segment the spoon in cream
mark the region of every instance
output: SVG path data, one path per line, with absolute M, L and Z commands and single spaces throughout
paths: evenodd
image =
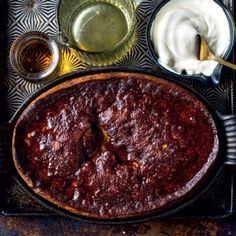
M 213 60 L 219 63 L 235 70 L 236 70 L 236 65 L 232 63 L 228 62 L 213 54 L 210 49 L 208 45 L 207 41 L 203 36 L 199 35 L 199 51 L 198 58 L 200 61 L 209 60 Z

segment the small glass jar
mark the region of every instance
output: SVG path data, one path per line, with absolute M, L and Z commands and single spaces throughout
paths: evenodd
M 61 61 L 60 51 L 56 41 L 51 38 L 46 34 L 41 32 L 36 31 L 32 31 L 24 34 L 15 40 L 11 48 L 10 53 L 10 61 L 13 68 L 22 78 L 30 82 L 36 83 L 40 82 L 44 82 L 51 79 L 56 76 L 58 71 L 60 67 Z
M 124 56 L 131 48 L 134 44 L 136 40 L 135 30 L 136 26 L 135 5 L 134 0 L 61 0 L 58 5 L 57 14 L 58 22 L 61 35 L 61 43 L 73 48 L 76 49 L 79 59 L 91 66 L 104 66 L 113 64 Z M 125 31 L 122 27 L 126 27 Z

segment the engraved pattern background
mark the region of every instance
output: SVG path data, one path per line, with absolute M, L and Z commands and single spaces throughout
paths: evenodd
M 56 19 L 56 9 L 59 0 L 8 0 L 9 12 L 8 37 L 9 41 L 8 50 L 16 38 L 26 32 L 34 30 L 38 30 L 47 33 L 50 37 L 58 38 L 58 27 Z M 160 0 L 145 0 L 137 7 L 137 33 L 138 41 L 129 54 L 125 56 L 115 65 L 131 66 L 140 67 L 148 69 L 154 69 L 156 68 L 155 64 L 148 55 L 145 40 L 145 29 L 148 17 Z M 8 57 L 8 69 L 9 67 L 7 78 L 5 78 L 5 85 L 7 89 L 7 95 L 9 118 L 13 115 L 18 108 L 24 101 L 28 97 L 40 88 L 44 84 L 34 84 L 27 82 L 18 76 L 11 66 Z M 191 85 L 202 92 L 210 102 L 212 102 L 213 106 L 222 112 L 228 107 L 227 102 L 229 102 L 229 92 L 228 83 L 222 83 L 213 93 L 211 88 L 199 87 L 198 85 Z M 61 46 L 64 63 L 68 65 L 71 71 L 88 68 L 88 66 L 80 61 L 77 56 L 76 51 L 65 47 L 66 46 Z M 229 6 L 233 8 L 232 1 L 225 0 L 224 2 Z M 58 74 L 60 75 L 69 71 L 64 71 Z M 190 84 L 194 81 L 185 81 Z
M 9 49 L 16 38 L 26 32 L 36 30 L 47 33 L 48 35 L 57 39 L 59 34 L 59 31 L 56 19 L 56 9 L 59 0 L 8 0 L 9 8 L 9 16 L 8 35 L 9 43 L 8 47 Z M 5 78 L 5 82 L 7 90 L 7 95 L 9 118 L 13 115 L 19 106 L 23 103 L 25 99 L 36 91 L 43 85 L 29 83 L 18 76 L 11 66 L 8 57 L 8 64 L 9 72 L 7 78 Z M 138 36 L 140 39 L 131 52 L 116 65 L 131 65 L 141 67 L 145 67 L 146 63 L 151 63 L 145 57 L 146 52 L 143 32 L 142 31 L 145 21 L 145 10 L 140 8 L 137 15 L 139 20 L 138 29 Z M 64 63 L 69 67 L 71 71 L 84 69 L 89 67 L 86 64 L 79 61 L 76 51 L 61 45 L 62 54 Z M 70 71 L 64 71 L 58 74 L 63 74 Z M 151 65 L 147 67 L 152 67 L 152 64 Z
M 56 19 L 56 8 L 59 0 L 8 0 L 9 21 L 8 22 L 8 51 L 14 40 L 19 36 L 28 31 L 37 30 L 42 31 L 57 39 L 58 37 L 58 27 Z M 119 61 L 115 65 L 131 66 L 155 70 L 156 68 L 155 64 L 150 57 L 147 51 L 145 40 L 145 31 L 148 18 L 153 9 L 160 0 L 143 0 L 145 1 L 135 0 L 142 3 L 137 7 L 137 43 L 130 52 Z M 222 215 L 227 204 L 225 196 L 229 194 L 232 190 L 232 181 L 234 177 L 234 173 L 228 172 L 228 177 L 221 172 L 221 177 L 217 181 L 217 187 L 226 191 L 217 192 L 217 188 L 210 189 L 204 198 L 181 214 L 184 216 L 192 215 L 194 211 L 198 215 L 216 216 L 216 214 Z M 23 191 L 16 182 L 12 179 L 9 174 L 4 177 L 4 186 L 0 186 L 6 190 L 3 197 L 5 202 L 3 213 L 7 215 L 22 214 L 30 214 L 47 213 L 47 210 L 40 206 Z M 222 78 L 222 83 L 216 88 L 207 87 L 196 81 L 183 81 L 202 93 L 214 107 L 222 113 L 231 113 L 235 112 L 234 107 L 235 98 L 234 87 L 234 77 L 231 71 L 227 77 Z M 8 74 L 5 75 L 4 84 L 6 88 L 8 118 L 9 120 L 19 107 L 25 100 L 28 97 L 40 88 L 44 84 L 32 84 L 25 81 L 14 72 L 11 66 L 8 57 Z M 64 62 L 70 70 L 61 72 L 58 75 L 68 72 L 88 68 L 88 66 L 79 60 L 75 51 L 60 44 Z M 233 0 L 222 0 L 232 11 L 233 9 Z M 206 207 L 201 207 L 204 212 L 197 212 L 199 204 L 203 206 L 205 201 Z M 0 142 L 0 156 L 5 155 L 5 152 L 1 146 Z M 212 210 L 210 207 L 211 202 L 214 202 Z M 5 134 L 0 130 L 1 137 Z M 210 200 L 209 205 L 206 199 Z M 232 201 L 232 198 L 227 200 Z

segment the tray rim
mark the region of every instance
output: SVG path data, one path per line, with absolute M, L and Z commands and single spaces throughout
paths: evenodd
M 12 119 L 4 123 L 0 123 L 0 130 L 2 126 L 3 129 L 4 128 L 8 125 L 9 125 L 9 124 Z M 1 212 L 4 215 L 13 215 L 17 216 L 24 215 L 23 213 L 15 214 L 9 214 L 5 212 L 4 212 L 3 208 Z M 229 216 L 234 213 L 232 212 L 228 213 L 230 214 L 227 213 L 226 215 L 217 217 L 215 218 L 220 218 Z M 5 3 L 3 2 L 9 2 L 6 0 L 7 1 L 1 0 L 0 1 L 0 5 L 3 4 Z M 206 218 L 204 217 L 210 218 L 214 218 L 214 215 L 213 217 L 211 216 L 202 216 L 202 217 Z M 232 106 L 234 105 L 234 102 L 232 101 L 233 97 L 232 98 L 232 93 L 230 94 L 231 96 L 231 101 L 233 105 Z M 44 214 L 40 213 L 36 213 L 33 215 L 41 215 L 39 214 L 46 215 L 43 213 Z M 201 216 L 198 216 L 196 218 L 201 218 Z M 31 215 L 28 213 L 24 214 L 27 215 Z M 235 90 L 233 89 L 231 90 L 235 92 Z M 232 86 L 235 87 L 234 83 Z M 181 217 L 179 218 L 184 218 L 185 217 Z M 235 74 L 234 72 L 234 76 L 235 78 Z M 193 218 L 195 218 L 195 217 L 194 215 Z M 48 213 L 45 214 L 48 215 Z M 0 34 L 2 33 L 1 31 Z M 234 109 L 233 107 L 232 110 Z M 0 153 L 1 155 L 1 150 Z M 0 175 L 2 174 L 1 172 Z M 234 51 L 236 51 L 235 49 Z M 50 213 L 49 215 L 51 215 Z M 180 217 L 176 217 L 178 218 Z

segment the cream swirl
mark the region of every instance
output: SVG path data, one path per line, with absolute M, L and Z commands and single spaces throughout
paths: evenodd
M 230 44 L 230 29 L 227 17 L 221 7 L 217 3 L 212 0 L 172 0 L 165 4 L 157 14 L 153 22 L 150 34 L 155 50 L 159 57 L 159 63 L 166 68 L 172 71 L 179 73 L 185 72 L 190 75 L 195 74 L 203 74 L 207 76 L 211 75 L 217 65 L 217 62 L 211 60 L 201 61 L 198 60 L 198 51 L 199 45 L 198 38 L 198 34 L 203 35 L 207 40 L 212 52 L 218 56 L 223 56 Z

